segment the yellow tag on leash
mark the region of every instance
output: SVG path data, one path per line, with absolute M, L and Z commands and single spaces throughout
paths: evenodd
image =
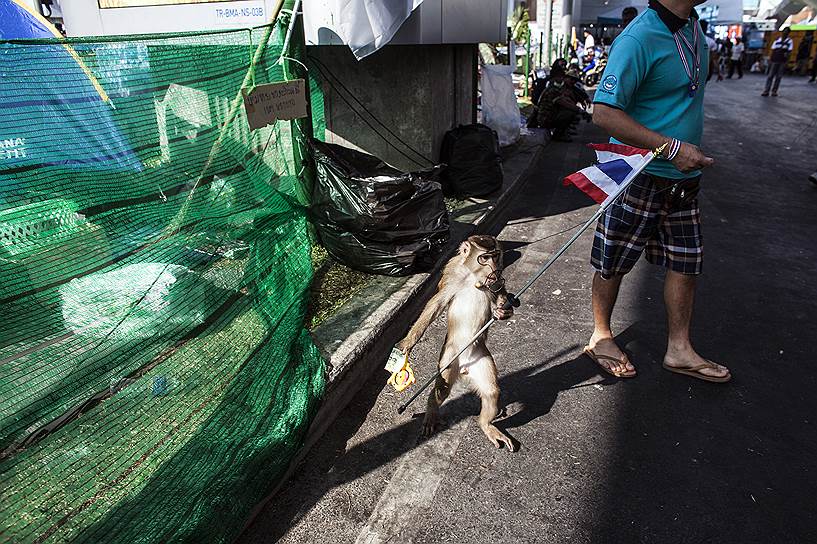
M 395 346 L 392 351 L 386 364 L 385 369 L 391 373 L 388 383 L 393 386 L 396 391 L 401 392 L 416 382 L 415 376 L 410 366 L 408 358 L 408 354 L 403 352 Z

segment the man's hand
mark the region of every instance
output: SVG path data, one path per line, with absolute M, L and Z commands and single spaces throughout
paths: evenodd
M 688 172 L 701 169 L 714 164 L 714 159 L 708 157 L 695 145 L 683 142 L 676 156 L 672 161 L 673 165 L 682 172 Z
M 667 142 L 668 137 L 646 128 L 623 111 L 597 102 L 594 106 L 593 120 L 596 124 L 605 130 L 616 139 L 629 145 L 646 149 L 655 149 Z M 697 146 L 683 142 L 672 164 L 682 172 L 694 171 L 713 164 L 714 160 L 704 155 Z

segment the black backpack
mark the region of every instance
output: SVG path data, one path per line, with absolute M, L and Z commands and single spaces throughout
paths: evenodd
M 444 165 L 441 178 L 443 190 L 446 195 L 462 198 L 487 195 L 501 188 L 503 181 L 503 174 L 497 132 L 486 126 L 479 123 L 469 125 L 461 125 L 445 134 L 441 147 L 440 160 Z

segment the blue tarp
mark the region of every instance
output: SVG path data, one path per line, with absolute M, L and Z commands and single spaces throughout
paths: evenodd
M 114 107 L 105 90 L 94 76 L 87 63 L 94 58 L 92 45 L 60 43 L 34 43 L 12 40 L 25 40 L 63 37 L 48 21 L 18 0 L 0 0 L 0 41 L 0 72 L 0 186 L 8 183 L 6 176 L 13 176 L 20 171 L 52 166 L 110 171 L 140 171 L 141 163 L 125 137 L 117 128 L 112 113 Z

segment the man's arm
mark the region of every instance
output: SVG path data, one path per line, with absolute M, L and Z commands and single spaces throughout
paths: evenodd
M 616 139 L 629 145 L 645 149 L 655 149 L 670 141 L 671 139 L 647 128 L 636 121 L 622 110 L 596 102 L 594 105 L 593 122 Z M 697 146 L 683 142 L 675 158 L 672 162 L 675 167 L 682 172 L 688 172 L 701 169 L 714 163 L 714 159 L 705 156 Z

